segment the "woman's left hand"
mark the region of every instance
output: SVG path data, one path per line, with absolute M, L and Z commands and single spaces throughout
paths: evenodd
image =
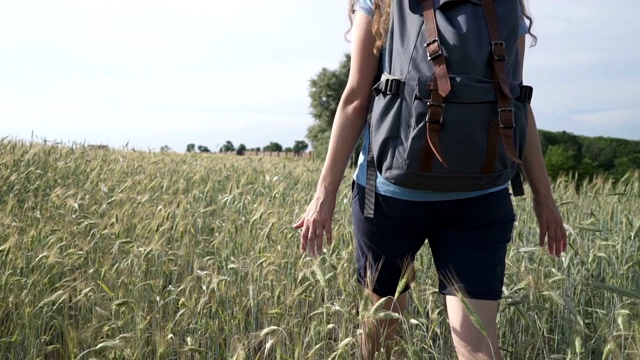
M 562 218 L 555 202 L 551 194 L 539 195 L 533 195 L 533 206 L 539 227 L 539 243 L 541 247 L 545 247 L 545 239 L 549 254 L 559 257 L 561 253 L 566 251 L 567 237 Z

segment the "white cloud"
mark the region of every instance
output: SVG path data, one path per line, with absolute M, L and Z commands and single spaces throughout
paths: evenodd
M 579 121 L 584 125 L 592 126 L 613 127 L 619 127 L 633 124 L 640 120 L 640 111 L 636 110 L 622 109 L 615 109 L 613 110 L 609 110 L 593 111 L 573 116 L 573 120 Z
M 640 48 L 634 34 L 640 32 L 640 22 L 636 21 L 635 15 L 640 9 L 640 3 L 633 0 L 621 0 L 614 6 L 602 6 L 601 2 L 593 0 L 571 1 L 538 0 L 530 2 L 534 20 L 534 32 L 539 38 L 538 46 L 527 50 L 525 65 L 525 79 L 535 87 L 533 103 L 539 126 L 550 130 L 565 130 L 582 134 L 614 136 L 635 139 L 640 138 L 640 125 L 636 111 L 632 110 L 635 106 L 636 95 L 640 92 Z

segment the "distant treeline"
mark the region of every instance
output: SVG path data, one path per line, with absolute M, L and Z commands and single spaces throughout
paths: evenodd
M 250 150 L 245 150 L 241 155 L 248 156 L 255 156 L 276 157 L 299 158 L 313 158 L 313 152 L 309 151 L 297 153 L 290 151 L 272 151 Z M 237 151 L 229 151 L 225 152 L 221 152 L 221 154 L 230 155 L 239 155 Z
M 310 145 L 304 140 L 297 140 L 292 147 L 283 147 L 279 142 L 271 142 L 262 148 L 259 147 L 255 148 L 248 148 L 243 144 L 241 144 L 236 148 L 231 140 L 227 140 L 220 148 L 218 152 L 225 154 L 234 153 L 237 155 L 244 155 L 250 153 L 253 155 L 259 155 L 262 153 L 279 153 L 281 152 L 287 154 L 291 152 L 293 157 L 304 157 L 301 155 L 306 152 Z M 195 142 L 187 145 L 186 152 L 191 153 L 195 152 L 202 153 L 212 153 L 208 146 L 200 145 L 196 146 Z M 166 151 L 170 150 L 167 145 Z M 268 156 L 275 156 L 273 155 L 265 155 Z
M 563 131 L 555 132 L 540 130 L 540 134 L 542 149 L 549 174 L 553 179 L 562 174 L 575 174 L 580 181 L 597 175 L 607 175 L 619 179 L 629 172 L 640 169 L 640 141 L 629 140 L 605 137 L 589 137 L 577 135 Z

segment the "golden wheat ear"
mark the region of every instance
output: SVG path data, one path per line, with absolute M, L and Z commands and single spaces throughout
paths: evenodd
M 402 292 L 406 286 L 414 282 L 416 277 L 415 270 L 414 262 L 411 258 L 406 258 L 403 262 L 401 275 L 399 283 L 398 283 L 394 297 L 396 298 L 401 295 Z

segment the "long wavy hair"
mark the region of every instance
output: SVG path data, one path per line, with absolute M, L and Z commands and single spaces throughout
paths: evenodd
M 374 50 L 377 55 L 385 44 L 387 35 L 389 30 L 389 26 L 391 14 L 391 8 L 392 0 L 374 0 L 374 13 L 372 27 L 372 31 L 376 40 Z M 523 16 L 525 17 L 528 28 L 528 35 L 530 35 L 532 39 L 530 46 L 532 47 L 537 44 L 537 39 L 536 35 L 532 33 L 533 19 L 529 11 L 525 0 L 519 0 L 521 7 Z M 355 10 L 355 5 L 358 0 L 349 0 L 349 15 L 350 23 L 353 24 L 353 18 Z M 351 25 L 347 32 L 347 34 L 351 31 Z

